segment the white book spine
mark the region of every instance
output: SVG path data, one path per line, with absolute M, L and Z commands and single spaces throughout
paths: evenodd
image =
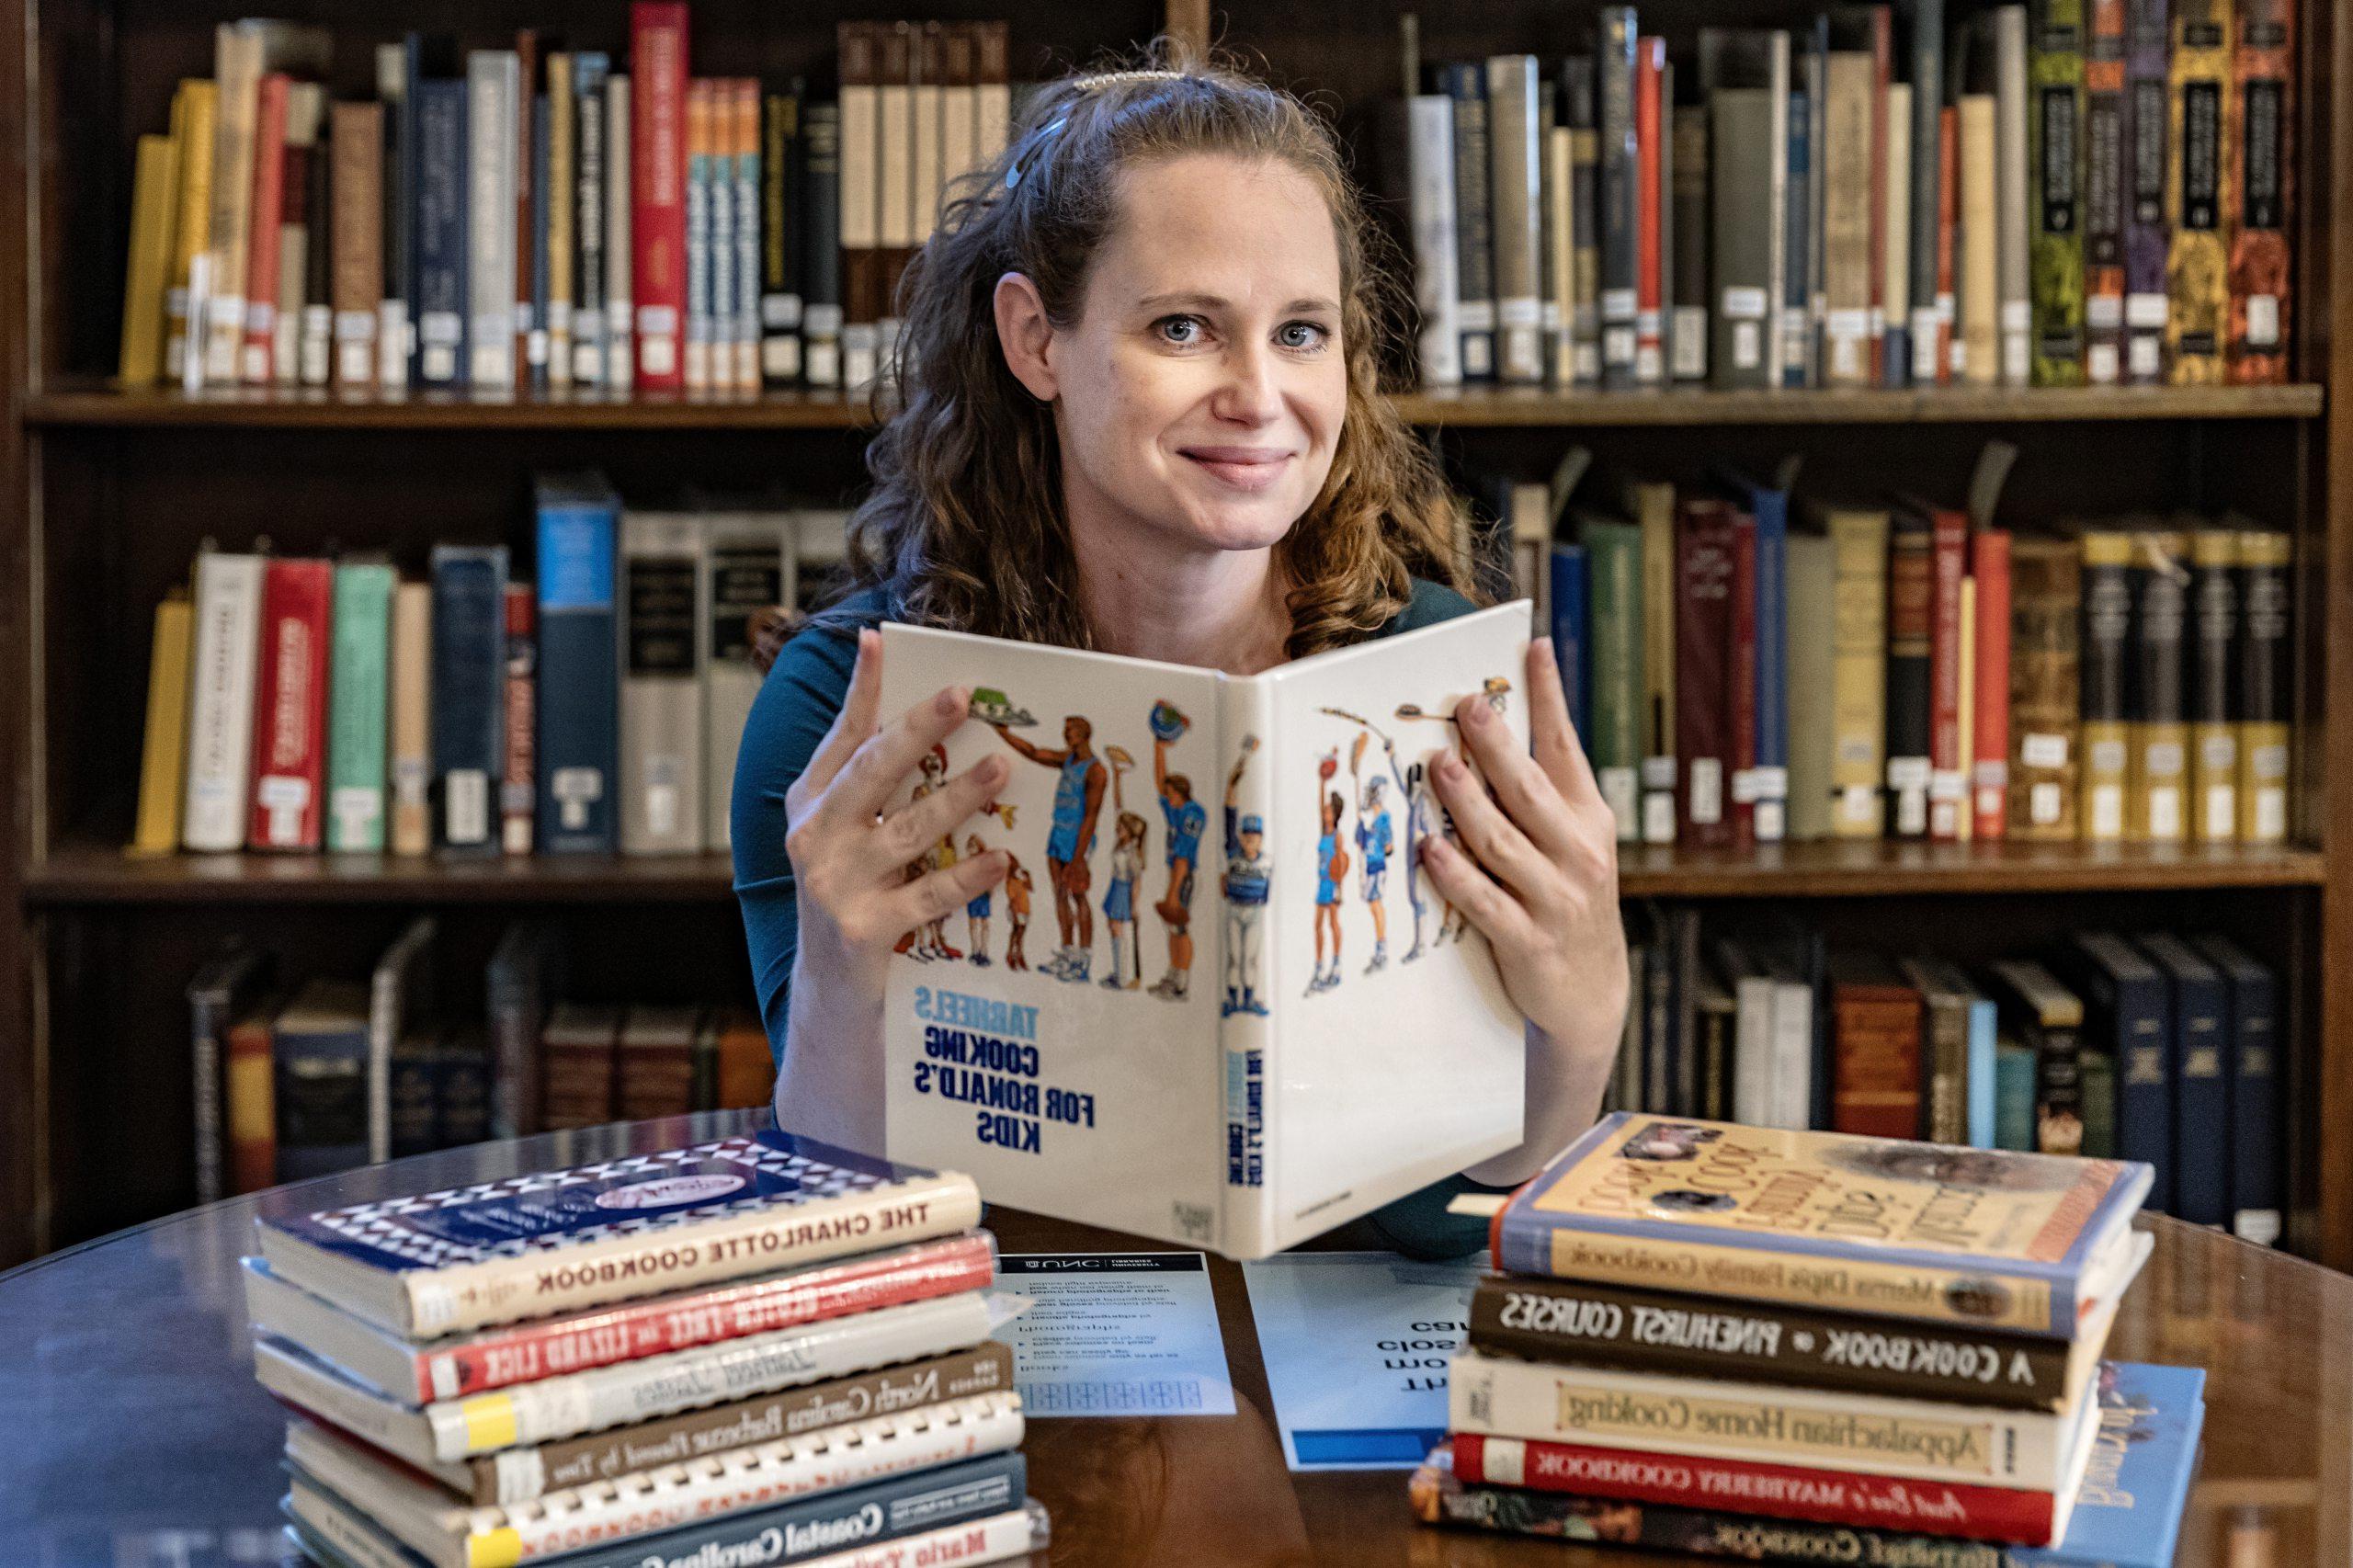
M 1768 976 L 1745 975 L 1735 982 L 1734 1120 L 1754 1125 L 1771 1125 L 1777 1109 L 1773 1028 L 1774 983 Z
M 606 287 L 606 384 L 613 390 L 627 392 L 633 382 L 633 352 L 631 99 L 630 77 L 624 73 L 608 74 L 604 97 L 607 129 L 604 157 L 606 186 L 604 209 Z
M 416 973 L 436 934 L 437 925 L 430 916 L 417 918 L 384 954 L 371 975 L 367 1074 L 369 1161 L 380 1164 L 392 1159 L 391 1112 L 391 1059 L 406 1022 L 407 1000 L 419 990 Z
M 269 1335 L 256 1334 L 253 1348 L 256 1380 L 266 1392 L 326 1420 L 390 1454 L 421 1468 L 437 1469 L 445 1463 L 435 1452 L 430 1428 L 415 1407 L 403 1405 L 324 1367 L 320 1362 Z
M 621 679 L 619 744 L 622 776 L 620 846 L 625 854 L 697 853 L 703 847 L 703 686 L 709 665 L 706 552 L 700 519 L 693 514 L 628 512 L 621 525 L 622 580 L 617 595 Z
M 1467 1348 L 1457 1353 L 1448 1374 L 1449 1426 L 1458 1432 L 1631 1450 L 1684 1454 L 2038 1491 L 2056 1491 L 2063 1479 L 2068 1426 L 2055 1414 L 1547 1364 L 1491 1356 Z
M 1540 383 L 1543 378 L 1541 303 L 1539 280 L 1541 205 L 1536 59 L 1531 55 L 1497 55 L 1487 62 L 1490 191 L 1499 380 L 1515 384 Z
M 515 226 L 517 161 L 516 95 L 519 79 L 519 58 L 511 51 L 477 51 L 468 57 L 469 193 L 469 381 L 475 390 L 507 390 L 514 386 Z
M 1270 882 L 1283 869 L 1274 865 L 1273 846 L 1281 844 L 1272 750 L 1273 697 L 1265 681 L 1228 680 L 1220 685 L 1220 728 L 1224 752 L 1235 759 L 1222 781 L 1222 874 L 1215 891 L 1222 930 L 1216 948 L 1224 1012 L 1220 1028 L 1224 1212 L 1221 1228 L 1226 1256 L 1245 1260 L 1276 1251 L 1278 1197 L 1272 1187 L 1274 1165 L 1271 1137 L 1276 1042 L 1270 1004 L 1290 994 L 1279 971 Z
M 1009 1449 L 1018 1445 L 1024 1427 L 1018 1395 L 1008 1392 L 979 1395 L 593 1483 L 512 1506 L 467 1506 L 381 1463 L 309 1423 L 289 1426 L 287 1458 L 386 1530 L 436 1562 L 460 1565 L 490 1560 L 525 1562 L 576 1551 L 586 1540 L 645 1534 Z
M 258 1334 L 291 1341 L 309 1349 L 380 1392 L 392 1392 L 419 1388 L 415 1347 L 380 1326 L 346 1312 L 275 1276 L 258 1257 L 241 1259 L 248 1321 Z
M 2031 333 L 2029 251 L 2029 213 L 2026 6 L 2013 4 L 1998 7 L 1995 14 L 1996 93 L 1997 285 L 1999 304 L 2000 382 L 2021 387 L 2029 381 Z
M 264 569 L 262 556 L 224 554 L 208 551 L 197 557 L 193 591 L 195 631 L 190 678 L 188 771 L 183 827 L 183 846 L 190 851 L 230 851 L 244 846 Z
M 1419 320 L 1418 361 L 1421 382 L 1427 386 L 1456 386 L 1462 381 L 1454 168 L 1452 100 L 1443 94 L 1414 97 L 1409 105 L 1410 209 Z

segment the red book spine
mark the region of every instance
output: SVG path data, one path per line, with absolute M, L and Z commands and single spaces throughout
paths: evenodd
M 1726 764 L 1733 785 L 1729 797 L 1730 840 L 1737 849 L 1751 849 L 1756 843 L 1753 784 L 1756 762 L 1756 526 L 1753 518 L 1742 514 L 1732 518 L 1732 570 L 1728 637 L 1729 757 Z
M 1694 1508 L 2036 1545 L 2050 1542 L 2055 1519 L 2052 1495 L 2018 1489 L 1906 1479 L 1768 1463 L 1456 1434 L 1452 1438 L 1455 1474 L 1465 1484 L 1509 1485 Z
M 1949 384 L 1956 379 L 1957 248 L 1961 176 L 1958 142 L 1958 109 L 1949 104 L 1940 110 L 1938 122 L 1939 205 L 1938 230 L 1936 332 L 1933 379 L 1939 385 Z
M 1893 46 L 1892 19 L 1888 5 L 1871 6 L 1872 50 L 1874 60 L 1874 82 L 1871 107 L 1871 145 L 1869 170 L 1869 287 L 1870 381 L 1874 385 L 1883 384 L 1886 319 L 1885 278 L 1887 241 L 1888 123 L 1888 90 L 1891 78 Z
M 275 317 L 280 271 L 285 131 L 290 78 L 280 72 L 263 76 L 257 98 L 246 264 L 241 378 L 245 384 L 268 384 L 273 379 Z
M 678 0 L 636 0 L 631 8 L 631 108 L 632 292 L 636 313 L 636 381 L 642 390 L 676 391 L 683 387 L 682 334 L 687 304 L 686 97 L 688 68 L 687 6 Z
M 2011 624 L 2010 535 L 1992 529 L 1976 532 L 1972 540 L 1972 573 L 1976 584 L 1972 799 L 1974 815 L 1973 835 L 1977 838 L 1998 839 L 2005 835 L 2009 736 L 2009 698 Z
M 1665 381 L 1663 324 L 1664 287 L 1659 179 L 1662 139 L 1666 133 L 1661 89 L 1665 62 L 1665 40 L 1643 36 L 1637 46 L 1634 113 L 1636 137 L 1637 249 L 1636 381 L 1657 383 Z
M 1833 1131 L 1911 1140 L 1921 1136 L 1920 1006 L 1917 994 L 1901 986 L 1848 982 L 1833 983 Z
M 909 1302 L 987 1288 L 995 1279 L 995 1252 L 986 1234 L 972 1233 L 746 1283 L 659 1297 L 487 1334 L 416 1357 L 415 1397 L 422 1403 L 461 1397 L 506 1386 Z
M 332 563 L 324 560 L 272 559 L 266 567 L 260 652 L 256 677 L 248 846 L 256 850 L 315 850 L 320 847 Z
M 1937 510 L 1932 515 L 1930 676 L 1930 838 L 1949 841 L 1958 839 L 1961 813 L 1966 809 L 1970 739 L 1960 732 L 1961 610 L 1961 586 L 1966 572 L 1968 528 L 1966 516 L 1957 511 Z
M 1731 831 L 1726 810 L 1731 694 L 1729 687 L 1733 562 L 1732 508 L 1721 500 L 1687 501 L 1676 529 L 1675 746 L 1677 757 L 1677 843 L 1719 847 L 1730 844 Z
M 502 842 L 506 855 L 529 855 L 532 849 L 536 791 L 535 757 L 536 659 L 535 586 L 527 583 L 509 583 L 504 593 L 504 620 L 506 638 L 505 727 L 506 745 L 501 796 Z

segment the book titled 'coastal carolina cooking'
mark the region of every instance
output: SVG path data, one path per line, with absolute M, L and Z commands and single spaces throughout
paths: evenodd
M 971 1178 L 870 1158 L 771 1129 L 705 1143 L 303 1215 L 258 1217 L 258 1251 L 276 1275 L 407 1337 L 426 1338 L 745 1276 L 964 1231 L 978 1223 L 981 1201 Z
M 1766 1129 L 1620 1112 L 1604 1118 L 1514 1195 L 1493 1220 L 1492 1252 L 1499 1269 L 1940 1323 L 1960 1323 L 2063 1338 L 2130 1279 L 2149 1243 L 2130 1227 L 2153 1179 L 2146 1164 L 1974 1149 L 1836 1133 Z
M 1443 756 L 1468 752 L 1456 705 L 1479 697 L 1474 715 L 1527 748 L 1529 606 L 1522 602 L 1310 656 L 1253 676 L 893 624 L 882 628 L 881 711 L 897 715 L 953 684 L 972 688 L 968 720 L 926 757 L 892 810 L 905 809 L 992 756 L 1011 766 L 996 798 L 939 841 L 911 846 L 910 881 L 996 849 L 1013 858 L 1005 883 L 904 935 L 887 972 L 883 1036 L 888 1154 L 971 1171 L 993 1201 L 1246 1258 L 1264 1256 L 1517 1144 L 1521 1138 L 1526 1026 L 1505 994 L 1486 942 L 1416 863 L 1427 837 L 1449 831 L 1431 771 Z

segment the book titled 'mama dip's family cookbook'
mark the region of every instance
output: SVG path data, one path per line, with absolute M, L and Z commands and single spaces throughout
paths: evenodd
M 1620 1112 L 1602 1119 L 1515 1194 L 1495 1218 L 1492 1249 L 1498 1269 L 1986 1327 L 2066 1338 L 2130 1279 L 2150 1243 L 2129 1226 L 2153 1179 L 2146 1164 L 1974 1149 L 1836 1133 L 1772 1130 Z
M 258 1249 L 274 1273 L 368 1320 L 422 1339 L 722 1280 L 968 1230 L 979 1222 L 980 1199 L 970 1177 L 888 1163 L 769 1129 L 697 1145 L 303 1215 L 259 1217 Z
M 951 684 L 972 687 L 971 718 L 924 762 L 912 794 L 926 794 L 995 753 L 1013 769 L 1000 797 L 909 865 L 909 878 L 998 848 L 1014 858 L 1005 883 L 902 940 L 889 974 L 884 1021 L 889 1153 L 972 1171 L 994 1201 L 1246 1257 L 1263 1256 L 1514 1145 L 1521 1139 L 1525 1022 L 1505 996 L 1486 944 L 1417 866 L 1422 840 L 1449 829 L 1428 769 L 1443 753 L 1466 751 L 1453 711 L 1470 695 L 1527 747 L 1529 606 L 1523 602 L 1293 662 L 1255 676 L 886 624 L 881 710 L 895 715 Z

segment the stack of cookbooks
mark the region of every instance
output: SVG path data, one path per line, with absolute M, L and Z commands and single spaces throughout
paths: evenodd
M 970 1178 L 887 1164 L 772 1131 L 384 1202 L 259 1221 L 259 1256 L 244 1260 L 258 1380 L 293 1412 L 285 1446 L 290 1536 L 316 1561 L 341 1568 L 495 1568 L 560 1557 L 567 1568 L 741 1562 L 857 1568 L 883 1560 L 971 1565 L 1021 1554 L 1045 1542 L 1046 1518 L 1026 1497 L 1022 1416 L 1008 1349 L 991 1340 L 995 1252 Z
M 1495 1213 L 1493 1275 L 1473 1296 L 1468 1342 L 1450 1365 L 1449 1439 L 1415 1477 L 1411 1495 L 1425 1520 L 1759 1560 L 1867 1562 L 1956 1568 L 2006 1564 L 2169 1564 L 2202 1424 L 2202 1372 L 2100 1360 L 2121 1297 L 2153 1244 L 2131 1221 L 2152 1179 L 2148 1165 L 1617 1114 L 1577 1141 Z

